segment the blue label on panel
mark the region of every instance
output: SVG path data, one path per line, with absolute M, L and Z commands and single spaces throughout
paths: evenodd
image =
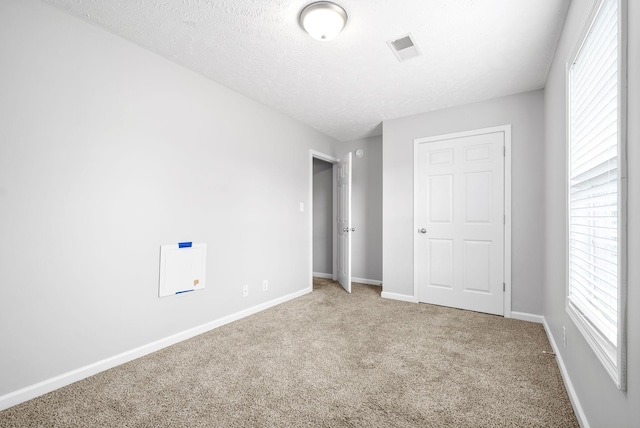
M 180 242 L 182 243 L 178 243 L 180 249 L 181 248 L 187 248 L 192 247 L 192 242 Z
M 185 290 L 181 291 L 177 291 L 175 294 L 180 294 L 195 291 L 193 290 Z

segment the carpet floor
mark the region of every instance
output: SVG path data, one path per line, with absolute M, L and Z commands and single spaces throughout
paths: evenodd
M 579 427 L 553 355 L 542 352 L 551 350 L 542 325 L 432 305 L 399 302 L 380 298 L 380 287 L 355 284 L 351 296 L 332 280 L 314 279 L 314 292 L 138 359 L 0 412 L 0 427 L 450 427 Z

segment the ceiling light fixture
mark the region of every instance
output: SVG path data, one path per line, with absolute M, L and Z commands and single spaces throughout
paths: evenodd
M 307 5 L 301 12 L 299 18 L 299 22 L 302 28 L 315 39 L 322 41 L 330 40 L 336 37 L 345 26 L 347 19 L 347 15 L 345 10 L 337 4 L 327 1 L 320 1 Z

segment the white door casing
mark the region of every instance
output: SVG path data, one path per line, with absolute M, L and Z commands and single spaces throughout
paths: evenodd
M 352 154 L 350 151 L 344 160 L 342 160 L 338 163 L 337 180 L 337 226 L 338 240 L 337 251 L 338 249 L 337 259 L 338 281 L 347 292 L 351 293 L 351 235 L 353 231 L 351 223 L 351 192 L 352 182 L 351 178 L 352 174 Z
M 510 126 L 506 126 L 415 140 L 415 195 L 414 286 L 418 301 L 500 315 L 510 315 L 510 292 L 506 295 L 506 283 L 510 281 L 510 233 L 506 233 L 508 206 L 505 197 L 510 194 L 510 173 L 505 181 L 507 167 L 506 154 L 510 146 Z

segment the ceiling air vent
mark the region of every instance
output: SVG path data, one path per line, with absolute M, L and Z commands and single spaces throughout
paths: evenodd
M 400 62 L 422 55 L 419 49 L 412 38 L 411 34 L 408 34 L 395 40 L 387 41 L 387 43 L 391 50 Z

